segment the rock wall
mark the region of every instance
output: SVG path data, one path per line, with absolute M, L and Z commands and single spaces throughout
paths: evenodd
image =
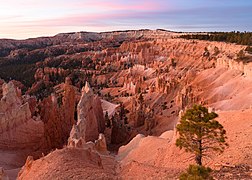
M 252 78 L 252 63 L 245 63 L 241 61 L 240 62 L 230 58 L 227 57 L 223 57 L 218 59 L 217 60 L 216 66 L 219 67 L 221 67 L 232 70 L 237 70 L 242 72 L 240 73 L 244 73 L 244 77 L 245 76 L 249 78 Z

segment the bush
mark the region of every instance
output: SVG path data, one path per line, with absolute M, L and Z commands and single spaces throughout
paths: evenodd
M 244 60 L 246 58 L 245 53 L 243 50 L 240 50 L 237 54 L 237 59 L 240 60 Z
M 251 46 L 247 46 L 245 50 L 246 51 L 251 54 L 252 54 L 252 47 Z
M 214 49 L 214 55 L 218 55 L 220 52 L 219 48 L 215 46 Z
M 213 180 L 213 177 L 209 174 L 212 172 L 211 168 L 202 166 L 194 165 L 189 165 L 189 168 L 188 168 L 186 173 L 181 174 L 179 178 L 181 180 Z
M 171 60 L 171 64 L 173 68 L 175 68 L 177 64 L 175 59 L 173 57 Z

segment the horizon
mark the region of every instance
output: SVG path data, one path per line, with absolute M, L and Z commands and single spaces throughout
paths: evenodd
M 47 38 L 56 36 L 60 34 L 64 34 L 79 33 L 109 33 L 118 32 L 135 31 L 139 31 L 143 30 L 154 31 L 158 30 L 170 32 L 175 33 L 228 33 L 233 32 L 238 33 L 236 32 L 245 33 L 252 33 L 252 31 L 218 31 L 190 31 L 192 32 L 186 31 L 175 31 L 168 29 L 164 29 L 158 28 L 156 29 L 130 29 L 120 30 L 122 29 L 107 31 L 82 31 L 62 32 L 54 34 L 49 35 L 39 36 L 24 38 L 1 38 L 0 36 L 0 40 L 15 40 L 19 41 L 39 38 Z
M 51 3 L 50 0 L 39 0 L 35 2 L 31 0 L 24 0 L 20 2 L 13 0 L 6 1 L 0 0 L 1 5 L 0 10 L 0 39 L 19 39 L 19 40 L 31 38 L 53 36 L 60 33 L 79 32 L 83 31 L 88 32 L 103 32 L 148 29 L 152 30 L 161 29 L 177 32 L 211 32 L 252 31 L 252 25 L 248 23 L 252 21 L 252 2 L 248 0 L 240 2 L 232 0 L 223 0 L 220 2 L 216 0 L 207 0 L 203 2 L 199 0 L 193 0 L 189 2 L 185 0 L 180 0 L 174 1 L 170 0 L 166 1 L 160 0 L 146 0 L 132 1 L 120 0 L 116 1 L 112 0 L 97 0 L 93 2 L 89 0 L 61 0 L 55 0 Z

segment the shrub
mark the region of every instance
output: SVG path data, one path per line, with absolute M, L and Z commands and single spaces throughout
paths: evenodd
M 237 59 L 240 60 L 244 60 L 246 58 L 245 53 L 243 50 L 240 50 L 237 54 Z
M 213 180 L 213 177 L 209 174 L 213 171 L 208 167 L 201 166 L 195 165 L 189 165 L 189 169 L 188 167 L 187 172 L 181 174 L 179 178 L 181 180 Z
M 252 54 L 252 47 L 251 46 L 247 46 L 245 50 L 246 51 L 251 54 Z

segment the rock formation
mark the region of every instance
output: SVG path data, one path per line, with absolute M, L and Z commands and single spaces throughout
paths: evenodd
M 108 154 L 107 145 L 106 140 L 104 134 L 101 134 L 100 132 L 99 137 L 95 142 L 95 148 L 99 153 L 104 154 Z
M 102 154 L 108 154 L 107 145 L 106 140 L 104 134 L 101 134 L 100 132 L 98 139 L 94 141 L 96 142 L 88 141 L 90 142 L 85 142 L 86 121 L 84 120 L 79 120 L 75 126 L 74 124 L 70 133 L 70 136 L 68 140 L 68 147 L 81 148 L 88 148 L 92 150 L 96 151 Z
M 109 157 L 105 156 L 101 156 L 96 152 L 89 149 L 69 148 L 64 148 L 59 150 L 56 150 L 46 156 L 34 161 L 29 161 L 21 170 L 18 176 L 18 179 L 23 180 L 35 179 L 39 180 L 48 179 L 117 179 L 116 174 L 116 161 Z
M 0 179 L 3 180 L 9 180 L 9 179 L 8 175 L 7 175 L 2 167 L 0 167 Z
M 76 126 L 75 124 L 74 124 L 70 133 L 70 137 L 68 139 L 68 146 L 73 147 L 84 148 L 82 147 L 86 146 L 86 142 L 92 141 L 96 143 L 90 143 L 88 144 L 92 147 L 91 148 L 97 147 L 98 151 L 105 152 L 107 151 L 106 142 L 105 138 L 103 134 L 99 134 L 100 132 L 104 132 L 105 126 L 105 120 L 103 115 L 103 111 L 101 106 L 101 102 L 97 95 L 95 96 L 88 82 L 87 81 L 85 87 L 82 88 L 82 95 L 77 107 L 78 118 Z
M 60 94 L 56 95 L 54 94 L 46 98 L 41 102 L 39 107 L 40 111 L 41 118 L 43 121 L 45 125 L 45 145 L 47 149 L 64 147 L 62 146 L 67 143 L 68 137 L 72 127 L 75 121 L 74 119 L 75 107 L 75 91 L 73 87 L 69 83 L 67 79 L 64 85 L 63 92 Z
M 76 125 L 73 125 L 72 129 L 70 133 L 70 137 L 68 139 L 68 146 L 72 147 L 76 147 L 81 148 L 85 145 L 86 141 L 85 142 L 86 137 L 85 139 L 86 131 L 86 120 L 84 119 L 78 119 L 78 121 Z
M 44 125 L 42 121 L 37 117 L 33 118 L 30 110 L 28 102 L 24 103 L 22 102 L 23 100 L 19 91 L 17 90 L 12 82 L 2 84 L 3 92 L 3 97 L 1 98 L 0 105 L 0 148 L 9 149 L 38 149 L 41 145 L 41 141 L 43 141 Z
M 103 133 L 105 128 L 105 122 L 103 112 L 101 105 L 101 102 L 98 96 L 95 96 L 88 82 L 87 81 L 85 87 L 82 88 L 82 95 L 77 107 L 78 118 L 78 122 L 84 121 L 85 123 L 86 128 L 85 133 L 85 142 L 91 141 L 95 141 L 98 137 L 99 133 Z

